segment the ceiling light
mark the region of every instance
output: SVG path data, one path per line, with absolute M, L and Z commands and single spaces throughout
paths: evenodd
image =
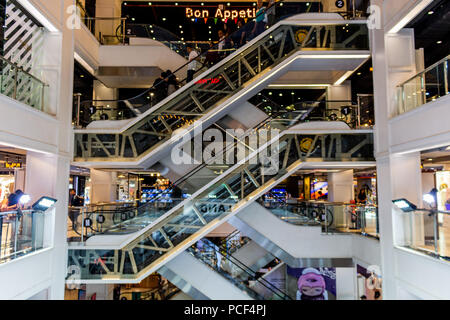
M 428 15 L 430 15 L 434 14 L 434 11 L 430 11 L 429 10 Z
M 437 40 L 437 44 L 442 44 L 442 41 L 439 40 L 438 42 Z

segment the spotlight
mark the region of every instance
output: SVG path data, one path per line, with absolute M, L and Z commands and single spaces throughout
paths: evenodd
M 23 194 L 20 198 L 19 200 L 20 204 L 24 205 L 30 202 L 31 201 L 31 197 L 27 194 Z
M 428 193 L 423 195 L 423 199 L 426 203 L 430 205 L 434 203 L 435 199 L 434 201 L 434 196 L 432 194 Z
M 44 196 L 45 197 L 41 197 L 37 202 L 33 204 L 32 208 L 35 210 L 41 211 L 45 211 L 47 210 L 54 205 L 57 201 L 56 199 Z
M 397 199 L 392 201 L 396 207 L 403 211 L 404 212 L 408 212 L 415 211 L 417 208 L 418 207 L 407 200 L 403 198 L 401 199 Z

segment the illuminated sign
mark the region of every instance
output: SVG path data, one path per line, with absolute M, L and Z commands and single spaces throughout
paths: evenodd
M 5 162 L 5 168 L 12 169 L 17 168 L 21 168 L 22 166 L 22 164 L 20 163 L 9 162 Z
M 196 82 L 196 84 L 207 84 L 209 82 L 211 84 L 216 84 L 220 82 L 220 78 L 210 78 L 206 79 L 201 79 Z
M 186 8 L 186 18 L 201 18 L 206 19 L 211 17 L 215 18 L 226 19 L 237 19 L 239 18 L 244 19 L 248 19 L 248 18 L 252 19 L 256 17 L 256 8 L 240 9 L 229 10 L 227 9 L 223 9 L 223 5 L 214 10 L 213 16 L 210 11 L 211 10 L 205 9 L 200 9 Z

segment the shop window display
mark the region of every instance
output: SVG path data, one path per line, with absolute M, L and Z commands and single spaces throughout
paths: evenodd
M 438 210 L 443 211 L 450 211 L 450 187 L 449 189 L 450 181 L 450 171 L 442 171 L 440 172 L 436 172 L 436 187 L 438 191 L 437 194 L 437 204 Z
M 359 298 L 361 300 L 381 300 L 382 298 L 381 278 L 379 276 L 365 268 L 360 265 L 357 265 L 357 282 Z
M 15 180 L 15 179 L 14 175 L 1 175 L 0 178 L 0 208 L 6 207 L 7 206 L 8 196 L 12 193 L 14 192 Z

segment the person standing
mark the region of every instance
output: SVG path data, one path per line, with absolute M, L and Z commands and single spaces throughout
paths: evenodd
M 193 80 L 197 67 L 197 63 L 196 58 L 198 57 L 198 53 L 196 52 L 192 46 L 188 45 L 187 48 L 187 50 L 189 54 L 189 61 L 187 73 L 187 78 L 186 82 L 188 83 Z
M 179 88 L 177 80 L 175 75 L 171 70 L 167 70 L 166 72 L 168 89 L 167 95 L 169 96 L 173 93 Z
M 276 0 L 270 0 L 266 11 L 267 18 L 267 22 L 268 26 L 270 26 L 274 25 L 276 16 Z
M 264 32 L 265 27 L 267 19 L 266 14 L 266 9 L 263 5 L 263 1 L 262 0 L 258 0 L 256 16 L 254 27 L 252 33 L 252 38 L 256 37 L 260 34 Z
M 153 85 L 155 96 L 155 103 L 157 103 L 167 97 L 167 91 L 168 86 L 166 80 L 165 80 L 167 76 L 165 72 L 162 72 L 160 76 L 154 81 Z

